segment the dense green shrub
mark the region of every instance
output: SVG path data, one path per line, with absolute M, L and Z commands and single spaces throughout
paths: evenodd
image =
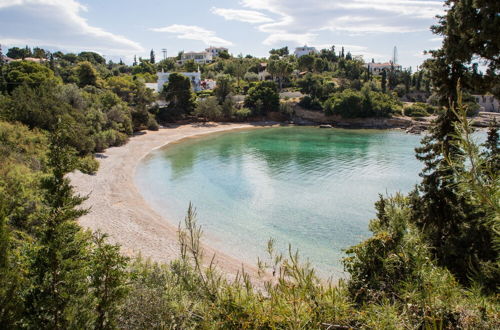
M 315 110 L 321 111 L 323 108 L 321 104 L 317 99 L 313 99 L 311 96 L 307 95 L 303 97 L 302 97 L 299 103 L 300 106 L 306 109 Z
M 269 112 L 278 111 L 279 109 L 279 96 L 276 84 L 270 81 L 266 81 L 258 83 L 253 87 L 249 89 L 247 97 L 245 99 L 245 106 L 252 109 L 252 115 L 264 115 Z
M 428 116 L 437 112 L 437 107 L 431 105 L 426 103 L 422 103 L 416 102 L 404 108 L 404 115 L 412 117 L 424 117 Z
M 245 120 L 251 116 L 252 112 L 252 110 L 248 108 L 243 108 L 236 110 L 234 113 L 235 117 L 239 120 Z
M 400 112 L 401 106 L 400 102 L 387 94 L 371 91 L 364 89 L 360 92 L 348 89 L 341 92 L 333 94 L 324 104 L 324 110 L 327 115 L 339 115 L 345 118 L 372 117 L 389 117 L 393 114 Z

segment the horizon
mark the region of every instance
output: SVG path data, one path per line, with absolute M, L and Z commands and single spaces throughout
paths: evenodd
M 422 51 L 439 47 L 441 39 L 432 34 L 429 27 L 437 22 L 436 15 L 443 13 L 443 1 L 425 0 L 355 0 L 351 2 L 312 0 L 306 6 L 296 0 L 244 0 L 236 2 L 225 0 L 202 3 L 171 4 L 152 0 L 147 1 L 147 5 L 127 1 L 25 0 L 10 1 L 0 0 L 0 20 L 5 23 L 0 35 L 0 43 L 5 51 L 12 47 L 39 47 L 52 51 L 75 52 L 94 51 L 115 62 L 121 60 L 130 64 L 134 56 L 148 58 L 152 48 L 158 58 L 163 58 L 162 49 L 167 49 L 167 57 L 175 56 L 181 51 L 202 51 L 210 46 L 225 47 L 235 56 L 248 54 L 260 58 L 269 56 L 269 50 L 288 46 L 291 54 L 296 47 L 307 45 L 322 49 L 334 46 L 337 52 L 343 47 L 354 55 L 362 55 L 365 62 L 386 62 L 391 59 L 394 46 L 398 49 L 398 64 L 415 69 L 426 58 Z

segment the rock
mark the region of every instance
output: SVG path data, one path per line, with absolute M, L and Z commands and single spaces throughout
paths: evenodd
M 413 134 L 420 134 L 424 131 L 427 130 L 427 126 L 425 125 L 414 125 L 410 127 L 406 130 L 406 133 Z
M 333 126 L 328 124 L 323 124 L 318 127 L 320 128 L 333 128 Z

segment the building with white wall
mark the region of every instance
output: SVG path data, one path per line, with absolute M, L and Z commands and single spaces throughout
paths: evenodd
M 381 74 L 383 70 L 389 71 L 393 70 L 397 71 L 401 71 L 402 70 L 402 66 L 398 64 L 394 64 L 390 62 L 385 62 L 387 63 L 366 63 L 365 66 L 369 71 L 371 73 L 375 75 L 379 75 Z
M 213 61 L 213 57 L 212 53 L 208 52 L 186 52 L 181 55 L 181 60 L 178 62 L 182 65 L 187 61 L 192 60 L 196 63 L 199 64 L 203 64 L 210 63 Z
M 318 52 L 316 48 L 314 47 L 309 47 L 306 45 L 302 47 L 297 47 L 294 52 L 295 56 L 298 58 L 305 55 L 314 54 L 318 54 Z
M 205 49 L 205 50 L 207 53 L 211 53 L 213 58 L 218 57 L 221 52 L 228 52 L 228 48 L 220 47 L 216 47 L 210 46 L 210 47 Z
M 191 82 L 192 87 L 195 92 L 201 91 L 202 90 L 201 81 L 201 73 L 199 72 L 177 72 L 189 78 Z M 169 82 L 169 76 L 173 73 L 169 72 L 158 72 L 157 74 L 158 78 L 157 85 L 157 92 L 161 92 L 165 83 Z
M 498 99 L 497 99 L 492 95 L 473 95 L 480 107 L 480 111 L 493 112 L 500 112 L 500 104 Z

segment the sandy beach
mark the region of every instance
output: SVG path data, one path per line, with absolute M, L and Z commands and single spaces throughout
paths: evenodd
M 69 177 L 77 193 L 81 195 L 88 195 L 88 199 L 84 203 L 84 207 L 90 208 L 90 212 L 79 219 L 79 224 L 94 231 L 99 230 L 108 234 L 111 242 L 121 245 L 124 255 L 133 256 L 138 254 L 159 262 L 168 262 L 178 257 L 177 225 L 181 219 L 167 219 L 155 212 L 143 198 L 134 183 L 135 170 L 141 159 L 153 150 L 183 139 L 200 135 L 230 130 L 256 127 L 263 125 L 241 124 L 192 124 L 169 128 L 162 128 L 158 131 L 148 131 L 130 138 L 129 142 L 123 146 L 110 148 L 97 156 L 101 166 L 95 175 L 86 175 L 79 172 L 70 173 Z M 234 274 L 241 269 L 242 265 L 253 274 L 255 270 L 254 265 L 244 264 L 241 260 L 237 260 L 212 249 L 204 244 L 206 255 L 210 257 L 216 252 L 216 260 L 219 267 L 230 274 Z

